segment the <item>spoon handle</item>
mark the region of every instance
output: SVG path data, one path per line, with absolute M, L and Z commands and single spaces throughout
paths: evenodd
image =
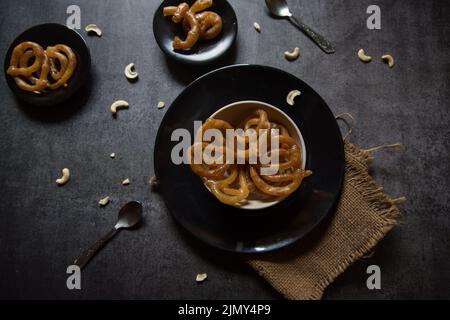
M 296 18 L 292 16 L 289 16 L 289 20 L 297 27 L 313 40 L 324 52 L 330 54 L 330 53 L 334 53 L 335 51 L 331 43 L 322 36 L 321 35 L 317 33 L 308 26 L 301 21 Z
M 108 232 L 105 236 L 100 239 L 93 245 L 87 250 L 74 260 L 73 264 L 79 266 L 81 270 L 82 269 L 84 268 L 91 259 L 100 249 L 104 247 L 105 244 L 115 236 L 118 231 L 118 229 L 114 228 L 112 230 Z

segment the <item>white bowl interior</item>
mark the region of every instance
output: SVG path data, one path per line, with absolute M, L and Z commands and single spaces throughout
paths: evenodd
M 306 150 L 304 140 L 298 127 L 287 114 L 273 106 L 264 102 L 249 100 L 232 103 L 221 108 L 209 117 L 228 121 L 232 126 L 236 127 L 253 112 L 257 109 L 261 109 L 267 112 L 269 120 L 281 124 L 288 130 L 290 135 L 298 144 L 301 147 L 302 157 L 301 169 L 305 169 L 306 163 Z M 251 194 L 245 203 L 240 205 L 232 205 L 234 206 L 243 209 L 253 210 L 266 208 L 275 205 L 285 198 L 283 197 L 278 197 L 262 198 L 255 195 Z

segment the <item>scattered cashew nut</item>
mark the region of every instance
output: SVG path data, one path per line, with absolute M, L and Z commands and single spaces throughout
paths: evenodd
M 285 58 L 290 61 L 294 61 L 295 60 L 299 57 L 300 51 L 299 47 L 295 47 L 292 52 L 286 51 L 284 52 Z
M 124 109 L 128 108 L 129 105 L 127 101 L 123 100 L 118 100 L 113 103 L 110 108 L 113 115 L 115 115 L 119 109 Z
M 253 26 L 258 33 L 261 33 L 261 28 L 258 22 L 254 22 L 253 25 Z
M 127 79 L 132 80 L 136 79 L 138 77 L 138 73 L 135 68 L 135 64 L 133 63 L 129 63 L 125 68 L 124 72 Z
M 386 62 L 391 69 L 393 67 L 395 63 L 394 64 L 394 59 L 391 55 L 387 54 L 382 56 L 382 60 Z
M 286 98 L 286 102 L 290 105 L 293 106 L 295 104 L 294 100 L 297 96 L 301 95 L 301 91 L 297 90 L 293 90 L 289 92 Z
M 62 177 L 58 179 L 56 179 L 56 183 L 59 185 L 63 185 L 67 183 L 70 179 L 70 170 L 68 168 L 64 168 L 62 171 Z
M 110 199 L 108 196 L 105 197 L 99 200 L 99 202 L 98 202 L 100 206 L 105 206 L 109 203 Z
M 130 184 L 130 180 L 128 178 L 122 181 L 122 185 L 129 185 Z
M 102 35 L 102 30 L 95 24 L 89 24 L 85 27 L 85 31 L 88 32 L 94 32 L 97 36 L 101 37 Z
M 199 273 L 198 275 L 197 273 L 196 280 L 198 282 L 202 282 L 206 280 L 207 278 L 207 274 L 205 273 Z
M 372 57 L 365 54 L 364 49 L 360 49 L 357 54 L 359 59 L 362 61 L 366 63 L 370 62 L 372 59 Z
M 161 109 L 165 107 L 165 103 L 163 101 L 159 101 L 157 107 L 159 109 Z

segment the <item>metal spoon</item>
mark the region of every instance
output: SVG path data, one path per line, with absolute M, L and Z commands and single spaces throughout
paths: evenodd
M 84 268 L 87 264 L 98 251 L 122 229 L 127 229 L 131 228 L 135 226 L 141 221 L 142 217 L 142 204 L 136 201 L 131 201 L 124 205 L 120 210 L 117 222 L 112 230 L 109 232 L 86 251 L 74 260 L 73 264 L 78 265 L 80 269 Z
M 294 17 L 290 11 L 287 4 L 285 0 L 265 0 L 267 6 L 270 12 L 275 16 L 284 18 L 288 18 L 291 22 L 308 36 L 326 53 L 334 53 L 335 51 L 331 43 L 322 36 L 314 31 L 308 26 L 301 21 Z

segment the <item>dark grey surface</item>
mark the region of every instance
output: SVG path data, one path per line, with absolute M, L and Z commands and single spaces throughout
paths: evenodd
M 236 257 L 204 247 L 176 227 L 158 195 L 150 192 L 147 181 L 153 170 L 153 142 L 164 111 L 155 108 L 160 99 L 169 104 L 188 83 L 206 70 L 189 69 L 167 61 L 153 39 L 151 27 L 153 13 L 160 1 L 76 1 L 82 10 L 82 25 L 95 22 L 104 30 L 103 38 L 88 37 L 82 32 L 91 50 L 93 65 L 92 88 L 65 110 L 50 114 L 22 106 L 14 98 L 2 76 L 0 80 L 1 122 L 0 161 L 0 298 L 275 298 L 279 297 L 266 283 Z M 382 151 L 377 154 L 372 173 L 390 195 L 408 197 L 408 202 L 402 206 L 402 222 L 380 243 L 372 257 L 358 262 L 337 279 L 326 292 L 325 298 L 450 298 L 449 211 L 449 151 L 450 146 L 449 111 L 449 4 L 444 1 L 378 1 L 382 12 L 382 31 L 373 31 L 366 28 L 366 11 L 369 1 L 290 1 L 293 12 L 332 41 L 336 47 L 335 55 L 326 55 L 286 21 L 272 19 L 266 13 L 262 0 L 231 0 L 240 21 L 237 48 L 221 64 L 252 63 L 271 65 L 291 72 L 305 81 L 321 94 L 335 113 L 351 112 L 359 122 L 351 140 L 364 148 L 399 141 L 407 147 L 404 151 Z M 21 1 L 4 0 L 0 16 L 0 49 L 2 61 L 9 45 L 18 33 L 36 24 L 51 22 L 65 23 L 67 6 L 75 1 Z M 124 231 L 98 254 L 83 273 L 81 291 L 66 290 L 66 265 L 113 225 L 121 205 L 132 198 L 143 202 L 146 224 L 134 232 Z M 367 291 L 365 268 L 371 264 L 378 264 L 382 271 L 382 291 Z M 111 119 L 109 105 L 118 98 L 130 101 L 130 109 L 120 112 L 117 119 Z M 138 82 L 131 84 L 123 77 L 124 65 L 134 61 L 141 76 Z M 73 178 L 66 186 L 58 188 L 54 182 L 63 167 L 71 168 Z M 301 47 L 301 58 L 291 64 L 283 58 L 283 52 L 295 46 Z M 361 46 L 375 58 L 371 64 L 361 64 L 355 53 Z M 397 65 L 391 70 L 378 58 L 387 51 L 396 58 Z M 194 283 L 197 272 L 208 272 L 209 280 L 201 285 Z M 106 208 L 99 208 L 97 201 L 108 194 L 112 201 Z M 257 20 L 263 29 L 258 35 L 251 25 Z M 128 187 L 121 186 L 121 181 L 128 177 L 132 181 Z M 116 160 L 109 159 L 110 152 L 116 152 Z

